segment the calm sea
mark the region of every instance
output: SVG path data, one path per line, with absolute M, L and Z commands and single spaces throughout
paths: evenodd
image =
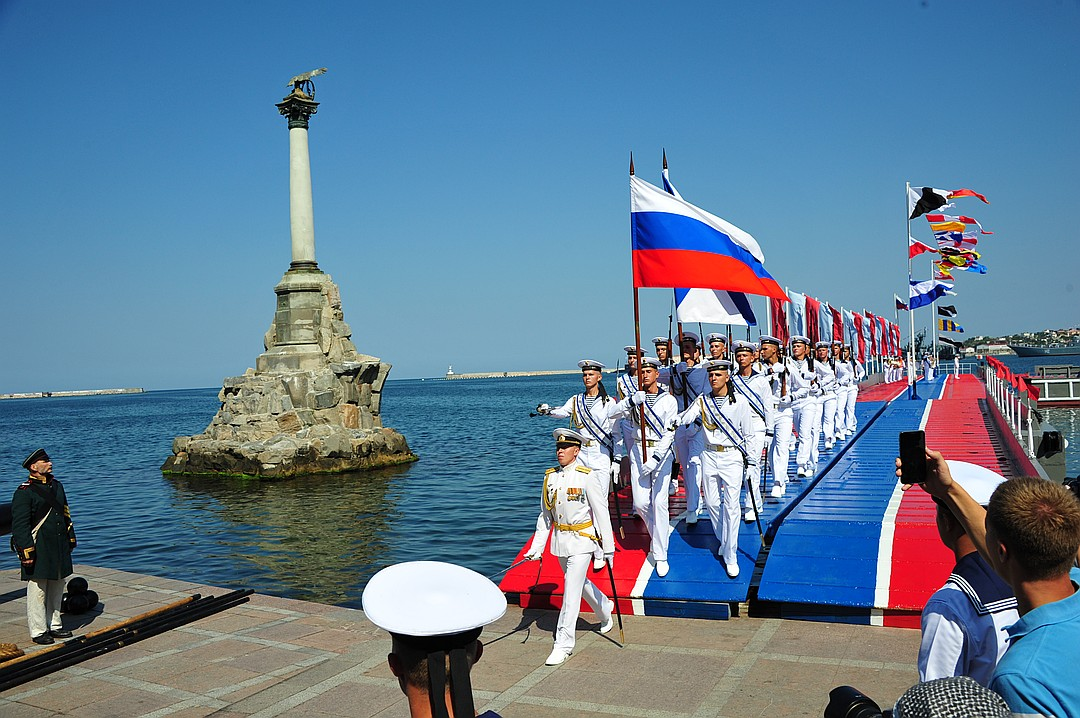
M 489 575 L 509 565 L 534 528 L 543 470 L 554 462 L 550 433 L 560 422 L 528 415 L 539 402 L 560 402 L 581 388 L 578 375 L 481 380 L 408 380 L 387 382 L 382 406 L 384 423 L 403 432 L 421 460 L 409 466 L 358 475 L 321 476 L 275 482 L 165 478 L 159 471 L 175 436 L 202 432 L 218 408 L 217 388 L 154 392 L 138 395 L 0 401 L 0 470 L 5 498 L 24 478 L 20 461 L 37 446 L 45 446 L 54 459 L 56 476 L 64 482 L 79 537 L 76 562 L 229 587 L 251 587 L 268 594 L 357 607 L 365 581 L 379 568 L 402 560 L 450 560 Z M 1050 418 L 1070 438 L 1069 474 L 1080 474 L 1080 410 L 1057 410 Z

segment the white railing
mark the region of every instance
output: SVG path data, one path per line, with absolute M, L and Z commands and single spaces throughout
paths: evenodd
M 1035 437 L 1042 438 L 1041 422 L 1041 416 L 1036 410 L 1035 402 L 1029 399 L 1027 395 L 1014 389 L 1008 382 L 998 377 L 996 371 L 990 367 L 985 367 L 983 376 L 987 389 L 988 396 L 1000 410 L 1010 429 L 1025 450 L 1029 458 L 1034 459 L 1036 450 Z

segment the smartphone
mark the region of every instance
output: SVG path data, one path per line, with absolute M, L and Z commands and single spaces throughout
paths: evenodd
M 899 453 L 901 461 L 901 482 L 905 484 L 923 483 L 926 479 L 927 467 L 925 449 L 925 431 L 915 431 L 899 432 Z

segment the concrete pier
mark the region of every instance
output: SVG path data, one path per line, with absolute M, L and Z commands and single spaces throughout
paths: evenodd
M 484 654 L 472 673 L 477 710 L 494 710 L 506 718 L 531 718 L 580 715 L 679 718 L 770 716 L 821 716 L 830 688 L 852 684 L 885 708 L 918 679 L 915 664 L 919 640 L 918 630 L 742 617 L 725 621 L 626 616 L 624 646 L 618 645 L 618 630 L 601 637 L 591 614 L 582 613 L 575 654 L 558 668 L 542 665 L 551 648 L 557 612 L 509 607 L 506 616 L 483 630 Z M 250 602 L 0 693 L 0 713 L 8 718 L 168 716 L 274 717 L 348 716 L 390 718 L 408 716 L 407 704 L 386 664 L 390 637 L 367 621 L 362 611 L 254 594 Z M 230 590 L 100 568 L 76 566 L 100 597 L 99 609 L 83 615 L 64 615 L 64 625 L 80 636 L 196 593 L 219 596 Z M 28 640 L 25 612 L 25 584 L 14 568 L 0 572 L 0 642 L 14 642 L 28 652 L 42 649 Z

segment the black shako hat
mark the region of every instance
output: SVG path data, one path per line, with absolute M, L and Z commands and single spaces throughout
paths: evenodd
M 40 460 L 50 460 L 49 456 L 43 448 L 39 448 L 32 453 L 22 462 L 22 467 L 28 471 L 34 463 Z

